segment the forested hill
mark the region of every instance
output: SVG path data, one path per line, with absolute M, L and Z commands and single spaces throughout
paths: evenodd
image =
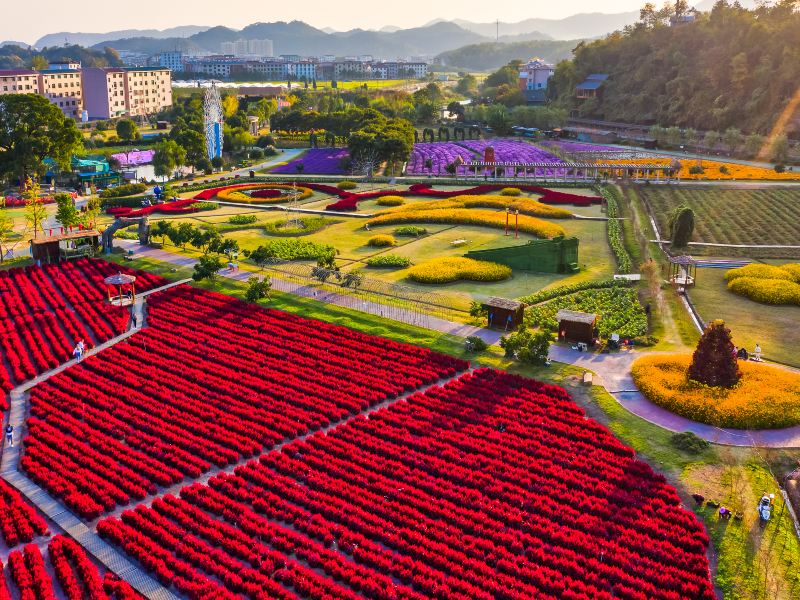
M 572 50 L 577 45 L 579 41 L 549 40 L 525 40 L 516 42 L 506 43 L 488 42 L 468 45 L 452 50 L 444 52 L 437 56 L 438 61 L 445 66 L 468 70 L 483 71 L 495 70 L 515 59 L 526 60 L 532 57 L 540 57 L 547 61 L 555 63 L 569 57 Z
M 24 47 L 13 45 L 0 46 L 0 69 L 9 69 L 30 68 L 35 57 L 43 57 L 46 62 L 76 61 L 87 67 L 123 66 L 117 51 L 110 48 L 95 50 L 84 48 L 77 45 L 47 48 L 37 51 Z
M 642 10 L 642 20 L 635 25 L 597 41 L 579 45 L 574 52 L 574 60 L 560 63 L 550 83 L 550 95 L 573 107 L 578 107 L 582 115 L 622 121 L 720 130 L 735 127 L 746 132 L 767 133 L 800 87 L 800 14 L 793 8 L 799 5 L 794 1 L 749 11 L 719 1 L 710 12 L 698 14 L 696 22 L 670 27 L 668 15 L 650 10 Z M 574 98 L 575 86 L 591 73 L 606 73 L 610 75 L 601 100 L 588 100 L 581 106 Z M 796 114 L 792 127 L 797 132 L 800 115 Z

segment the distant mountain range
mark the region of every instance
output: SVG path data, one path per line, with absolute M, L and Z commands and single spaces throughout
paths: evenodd
M 46 35 L 35 43 L 35 47 L 60 46 L 66 42 L 101 49 L 109 45 L 117 50 L 155 54 L 162 51 L 181 50 L 192 52 L 220 52 L 220 43 L 242 39 L 272 39 L 277 54 L 317 55 L 321 54 L 348 55 L 360 55 L 369 54 L 379 58 L 391 58 L 409 56 L 432 56 L 468 45 L 495 42 L 498 28 L 496 23 L 477 23 L 464 20 L 445 21 L 440 19 L 416 28 L 398 28 L 390 25 L 377 30 L 355 29 L 343 32 L 316 28 L 301 21 L 264 23 L 255 23 L 239 30 L 221 26 L 212 27 L 186 26 L 160 30 L 127 30 L 104 33 L 80 33 L 60 32 Z M 499 24 L 500 42 L 516 43 L 525 41 L 586 39 L 604 35 L 635 21 L 638 17 L 638 11 L 612 14 L 594 13 L 577 14 L 563 19 L 544 19 L 534 18 L 514 23 L 504 21 Z

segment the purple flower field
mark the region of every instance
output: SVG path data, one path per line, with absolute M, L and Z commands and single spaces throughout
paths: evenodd
M 126 153 L 125 152 L 112 154 L 113 158 L 119 161 L 122 166 L 135 166 L 148 164 L 152 163 L 153 157 L 155 153 L 155 150 L 146 150 L 142 151 L 133 151 Z
M 565 162 L 556 156 L 542 149 L 522 141 L 503 139 L 494 139 L 490 140 L 470 140 L 459 143 L 479 154 L 479 160 L 483 160 L 485 149 L 491 146 L 495 151 L 495 158 L 497 162 L 542 163 L 554 163 L 559 164 Z M 563 176 L 563 170 L 547 168 L 536 168 L 536 176 Z M 505 176 L 514 176 L 514 167 L 506 168 Z
M 275 168 L 270 172 L 280 174 L 298 174 L 297 165 L 302 163 L 303 167 L 302 174 L 344 174 L 345 172 L 341 166 L 342 159 L 348 157 L 348 150 L 345 148 L 313 148 L 306 151 L 304 155 L 285 164 Z
M 407 164 L 406 173 L 410 175 L 436 175 L 440 174 L 447 175 L 445 167 L 455 161 L 460 156 L 466 163 L 477 159 L 476 155 L 469 150 L 453 142 L 415 143 L 410 159 Z M 458 167 L 458 174 L 464 174 L 464 167 Z M 427 169 L 426 162 L 429 158 L 433 164 Z

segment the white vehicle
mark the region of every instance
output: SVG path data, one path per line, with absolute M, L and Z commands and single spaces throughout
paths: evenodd
M 760 500 L 757 508 L 760 518 L 762 522 L 766 522 L 770 519 L 773 506 L 774 502 L 774 494 L 769 494 L 769 496 L 765 492 Z

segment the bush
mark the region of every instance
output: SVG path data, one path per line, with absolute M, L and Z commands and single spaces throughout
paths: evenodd
M 785 165 L 781 164 L 776 164 L 774 168 L 774 171 L 777 173 L 784 173 L 786 169 Z
M 677 433 L 670 436 L 670 444 L 676 448 L 690 454 L 696 455 L 701 453 L 710 447 L 710 443 L 689 431 Z
M 411 260 L 403 256 L 388 254 L 372 257 L 365 261 L 368 267 L 377 268 L 404 268 L 411 265 Z
M 399 206 L 405 204 L 405 199 L 400 196 L 393 196 L 383 196 L 377 199 L 376 203 L 381 206 Z
M 254 223 L 258 220 L 256 215 L 234 215 L 228 218 L 228 222 L 232 224 L 239 225 L 245 225 Z
M 99 195 L 100 199 L 117 198 L 141 194 L 147 190 L 148 186 L 142 183 L 133 183 L 129 184 L 125 184 L 104 190 Z
M 796 283 L 800 283 L 800 264 L 792 263 L 780 266 L 753 263 L 734 269 L 728 270 L 725 275 L 725 279 L 729 282 L 737 278 L 747 277 L 748 278 L 773 279 L 780 279 L 792 281 Z
M 427 229 L 423 227 L 413 226 L 402 226 L 394 229 L 394 234 L 398 236 L 411 237 L 418 237 L 427 233 Z
M 483 282 L 499 281 L 510 278 L 513 271 L 507 266 L 487 261 L 480 261 L 462 257 L 444 257 L 425 262 L 411 268 L 408 275 L 410 279 L 421 283 L 436 284 L 447 283 L 459 280 L 465 280 Z
M 341 190 L 352 190 L 357 188 L 357 183 L 348 180 L 344 180 L 336 184 L 336 187 Z
M 626 274 L 631 272 L 633 264 L 632 259 L 625 246 L 623 238 L 622 224 L 618 219 L 620 215 L 618 193 L 616 188 L 604 188 L 601 192 L 606 201 L 607 213 L 607 234 L 610 246 L 615 256 L 617 264 L 617 271 L 621 274 Z
M 478 336 L 468 336 L 465 340 L 465 350 L 468 352 L 483 352 L 488 348 L 488 344 L 484 340 Z
M 728 282 L 728 289 L 732 292 L 745 297 L 755 302 L 776 305 L 800 305 L 800 284 L 784 279 L 765 279 L 754 277 L 738 277 Z
M 259 148 L 255 148 L 249 151 L 249 157 L 252 159 L 257 159 L 255 160 L 262 159 L 264 155 L 264 154 L 263 150 Z
M 395 246 L 397 242 L 393 236 L 385 234 L 378 234 L 368 239 L 367 245 L 378 248 Z
M 689 168 L 689 174 L 694 175 L 704 174 L 704 170 L 702 166 L 698 165 L 694 165 Z
M 720 173 L 728 175 L 730 172 L 727 166 L 723 165 L 719 168 Z
M 308 240 L 292 239 L 279 239 L 267 241 L 255 250 L 245 255 L 257 265 L 266 264 L 268 258 L 276 258 L 282 260 L 318 260 L 336 254 L 336 249 L 332 246 L 320 244 Z
M 263 148 L 263 155 L 266 157 L 272 157 L 278 155 L 278 151 L 274 146 L 270 145 Z
M 335 221 L 322 217 L 306 217 L 298 219 L 284 219 L 267 223 L 263 227 L 265 233 L 276 236 L 295 236 L 306 235 L 317 232 L 329 224 Z
M 742 373 L 739 384 L 732 388 L 712 388 L 688 379 L 688 368 L 692 357 L 687 354 L 676 355 L 647 355 L 638 359 L 632 366 L 633 379 L 639 390 L 652 402 L 672 412 L 690 419 L 719 427 L 741 429 L 777 429 L 800 424 L 800 374 L 776 367 L 746 361 L 739 365 Z
M 500 190 L 500 195 L 513 197 L 516 196 L 520 196 L 522 192 L 519 188 L 508 187 Z
M 506 357 L 514 357 L 522 362 L 530 364 L 543 365 L 547 363 L 549 352 L 550 343 L 552 342 L 552 334 L 547 331 L 541 331 L 533 333 L 522 325 L 518 330 L 508 336 L 501 337 L 499 344 L 504 349 Z

